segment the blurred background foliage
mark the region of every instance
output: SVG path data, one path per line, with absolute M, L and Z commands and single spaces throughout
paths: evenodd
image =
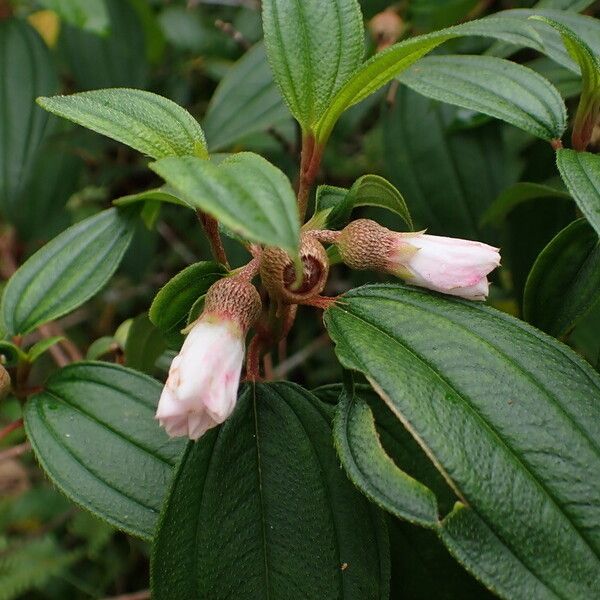
M 161 183 L 145 166 L 147 160 L 126 147 L 48 115 L 32 103 L 36 96 L 120 86 L 143 88 L 165 96 L 186 107 L 202 123 L 211 152 L 250 150 L 263 154 L 296 180 L 300 135 L 273 82 L 261 41 L 260 5 L 254 0 L 0 0 L 0 270 L 4 281 L 33 252 L 70 225 L 109 206 L 117 198 L 155 187 Z M 549 240 L 575 218 L 575 208 L 558 181 L 551 146 L 508 125 L 422 97 L 407 88 L 393 84 L 344 114 L 327 149 L 319 181 L 349 188 L 358 176 L 371 172 L 389 178 L 404 195 L 418 227 L 434 233 L 480 239 L 503 247 L 504 266 L 493 286 L 490 303 L 519 316 L 524 282 L 536 257 Z M 47 482 L 30 454 L 22 432 L 16 430 L 0 442 L 0 600 L 105 598 L 142 590 L 135 598 L 143 598 L 148 584 L 148 544 L 118 532 L 76 508 Z M 189 264 L 210 257 L 207 243 L 192 213 L 170 205 L 147 204 L 128 254 L 110 285 L 93 300 L 58 323 L 88 358 L 116 361 L 163 379 L 177 346 L 154 330 L 145 313 L 160 286 Z M 393 596 L 417 600 L 485 598 L 489 595 L 456 564 L 433 536 L 406 523 L 390 523 L 394 565 Z M 391 40 L 425 32 L 504 9 L 533 6 L 528 0 L 362 0 L 370 54 Z M 290 378 L 312 388 L 340 380 L 339 369 L 316 311 L 305 311 L 289 340 L 286 357 L 275 361 L 274 376 Z M 513 58 L 547 76 L 570 102 L 578 100 L 579 80 L 564 69 L 530 51 L 519 51 Z M 565 340 L 597 366 L 600 348 L 600 306 L 591 312 Z M 335 294 L 367 280 L 367 276 L 338 268 L 332 276 L 327 293 Z M 480 53 L 492 46 L 489 41 L 470 38 L 447 43 L 440 53 Z M 20 417 L 20 403 L 14 398 L 0 403 L 0 428 Z M 55 367 L 49 354 L 34 365 L 33 381 L 41 382 Z M 372 209 L 363 212 L 400 231 L 404 226 L 398 218 Z M 245 250 L 233 240 L 225 241 L 234 266 L 246 260 Z M 514 207 L 485 218 L 487 209 L 500 198 Z M 522 182 L 545 184 L 544 190 L 523 187 Z M 556 8 L 576 2 L 541 1 Z M 598 14 L 593 3 L 585 13 Z M 403 450 L 389 448 L 391 456 Z

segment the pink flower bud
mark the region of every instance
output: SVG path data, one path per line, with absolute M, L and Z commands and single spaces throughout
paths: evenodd
M 189 332 L 179 353 L 172 362 L 167 380 L 159 401 L 156 417 L 171 437 L 187 436 L 195 441 L 209 429 L 223 423 L 234 411 L 245 352 L 245 335 L 260 313 L 260 297 L 255 288 L 249 283 L 227 277 L 213 285 L 207 294 L 204 312 Z
M 359 219 L 349 224 L 340 234 L 336 242 L 342 259 L 351 268 L 384 271 L 405 279 L 410 284 L 472 300 L 485 300 L 489 291 L 488 274 L 500 264 L 500 255 L 498 249 L 479 242 L 429 235 L 422 233 L 400 233 L 392 231 L 371 220 Z
M 489 292 L 488 274 L 500 265 L 500 255 L 498 249 L 480 242 L 416 233 L 395 233 L 395 245 L 389 255 L 389 271 L 404 278 L 410 284 L 472 300 L 485 300 Z

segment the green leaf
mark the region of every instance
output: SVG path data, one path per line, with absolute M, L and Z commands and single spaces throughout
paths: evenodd
M 589 153 L 575 151 L 566 149 L 557 150 L 557 165 L 563 180 L 580 210 L 600 236 L 600 156 Z
M 117 268 L 132 238 L 133 226 L 131 215 L 121 213 L 114 209 L 109 209 L 91 217 L 69 228 L 40 249 L 23 264 L 10 279 L 4 290 L 1 309 L 4 326 L 10 334 L 25 334 L 42 324 L 61 316 L 75 309 L 93 296 L 106 284 Z
M 34 29 L 20 19 L 7 19 L 0 21 L 0 115 L 0 204 L 3 211 L 14 202 L 31 172 L 38 148 L 43 138 L 47 117 L 35 104 L 35 98 L 41 94 L 50 94 L 56 91 L 58 84 L 52 59 L 47 47 Z
M 529 322 L 556 337 L 564 336 L 594 305 L 600 298 L 600 247 L 598 235 L 585 219 L 579 219 L 560 232 L 541 253 L 533 266 L 526 284 L 523 303 L 523 316 Z
M 104 0 L 41 0 L 41 4 L 47 8 L 56 12 L 61 19 L 76 27 L 78 27 L 100 35 L 108 34 L 109 26 L 109 19 L 108 14 Z
M 291 116 L 273 80 L 272 74 L 266 59 L 264 45 L 259 43 L 247 52 L 226 74 L 217 87 L 208 107 L 203 125 L 211 152 L 228 148 L 251 134 L 263 131 L 290 120 Z
M 30 363 L 34 362 L 53 346 L 65 339 L 63 336 L 54 336 L 52 337 L 43 339 L 39 341 L 29 348 L 27 352 L 27 359 Z
M 163 511 L 152 555 L 152 589 L 155 600 L 187 600 L 191 598 L 301 598 L 359 600 L 385 600 L 389 597 L 387 533 L 382 529 L 381 516 L 344 476 L 331 442 L 330 409 L 308 392 L 291 383 L 245 385 L 233 415 L 218 429 L 211 431 L 198 442 L 188 444 Z
M 152 189 L 137 193 L 124 196 L 114 200 L 113 204 L 117 206 L 126 206 L 142 202 L 163 202 L 189 208 L 193 208 L 182 200 L 178 198 L 168 186 L 163 186 L 161 187 Z
M 500 58 L 483 56 L 449 55 L 425 57 L 401 75 L 400 81 L 415 91 L 430 98 L 482 113 L 502 120 L 545 140 L 560 139 L 567 125 L 567 117 L 565 104 L 556 88 L 540 75 L 528 68 Z
M 187 267 L 166 283 L 159 291 L 153 301 L 149 311 L 149 317 L 152 323 L 163 333 L 166 338 L 177 346 L 181 344 L 183 337 L 180 332 L 186 327 L 189 313 L 196 301 L 205 295 L 211 285 L 226 275 L 227 271 L 223 266 L 215 262 L 200 262 Z
M 564 191 L 545 184 L 526 182 L 518 182 L 504 190 L 488 208 L 481 218 L 481 224 L 499 225 L 511 211 L 520 205 L 530 201 L 545 198 L 560 198 L 571 199 L 570 194 Z
M 177 193 L 188 204 L 213 216 L 234 232 L 249 241 L 281 247 L 291 253 L 297 252 L 299 241 L 299 226 L 295 195 L 288 179 L 282 172 L 266 160 L 256 154 L 244 152 L 230 156 L 218 165 L 193 157 L 166 158 L 151 164 L 150 168 L 163 178 Z
M 48 111 L 123 143 L 155 159 L 171 156 L 196 155 L 206 159 L 208 155 L 203 132 L 196 120 L 185 110 L 167 98 L 142 90 L 115 88 L 85 92 L 66 96 L 42 97 L 38 99 L 38 104 Z
M 145 539 L 152 539 L 160 508 L 176 462 L 183 448 L 181 440 L 169 440 L 153 418 L 162 386 L 156 381 L 135 371 L 109 363 L 81 362 L 67 366 L 50 377 L 43 392 L 32 397 L 25 406 L 25 428 L 38 460 L 55 485 L 74 502 L 118 528 Z
M 382 177 L 375 175 L 364 175 L 357 180 L 350 189 L 344 200 L 336 205 L 328 216 L 328 224 L 335 226 L 342 226 L 349 220 L 351 213 L 355 208 L 363 206 L 373 206 L 386 209 L 399 215 L 407 226 L 412 230 L 413 226 L 410 214 L 403 197 L 396 187 Z
M 334 429 L 334 441 L 342 463 L 350 479 L 364 494 L 380 506 L 396 516 L 427 527 L 436 527 L 438 520 L 438 510 L 436 498 L 431 490 L 405 473 L 396 465 L 383 448 L 379 440 L 373 415 L 367 403 L 357 395 L 351 398 L 344 392 L 338 404 Z
M 143 313 L 134 319 L 129 329 L 127 339 L 124 350 L 125 354 L 125 363 L 127 367 L 140 371 L 149 375 L 154 374 L 156 361 L 166 348 L 166 342 L 160 330 L 155 327 L 149 319 L 147 314 Z
M 524 581 L 517 597 L 561 597 L 585 600 L 594 595 L 600 584 L 600 482 L 595 475 L 600 466 L 600 376 L 567 347 L 518 320 L 479 303 L 449 299 L 404 286 L 371 285 L 347 293 L 325 313 L 326 326 L 336 345 L 336 352 L 344 368 L 362 372 L 435 463 L 453 489 L 498 542 L 493 546 L 485 545 L 485 536 L 463 530 L 463 538 L 455 541 L 461 552 L 471 554 L 465 565 L 490 587 L 502 588 L 507 579 Z M 510 565 L 511 571 L 490 569 L 494 556 L 498 565 Z
M 15 366 L 20 362 L 27 360 L 27 354 L 19 347 L 7 340 L 0 340 L 0 362 L 3 366 L 10 367 Z
M 362 65 L 347 82 L 343 85 L 332 99 L 316 126 L 316 138 L 320 144 L 325 144 L 337 120 L 346 109 L 366 98 L 438 46 L 451 39 L 467 35 L 490 37 L 542 50 L 541 40 L 532 27 L 518 19 L 488 17 L 482 19 L 466 23 L 429 34 L 410 38 L 392 46 L 374 56 Z
M 134 6 L 135 0 L 104 0 L 109 16 L 109 31 L 107 35 L 102 36 L 65 24 L 61 28 L 59 43 L 61 54 L 64 58 L 79 90 L 94 90 L 121 87 L 144 88 L 148 86 L 149 72 L 149 65 L 146 59 L 146 44 L 144 24 L 140 15 Z
M 364 55 L 364 38 L 362 18 L 357 0 L 331 0 L 327 3 L 320 0 L 304 0 L 300 3 L 287 0 L 263 0 L 262 5 L 263 25 L 266 51 L 277 83 L 292 113 L 305 131 L 311 130 L 327 109 L 332 99 L 359 67 Z
M 476 239 L 481 237 L 480 222 L 481 215 L 507 185 L 506 154 L 503 147 L 500 124 L 492 123 L 473 129 L 456 131 L 452 126 L 457 117 L 458 109 L 426 98 L 401 85 L 392 107 L 385 114 L 382 122 L 385 168 L 390 181 L 402 191 L 417 229 L 428 229 L 430 233 Z
M 595 125 L 600 121 L 600 61 L 587 44 L 571 30 L 563 25 L 546 17 L 531 17 L 546 23 L 558 31 L 569 54 L 580 67 L 582 78 L 582 89 L 581 96 L 574 122 L 572 140 L 574 149 L 581 151 L 585 150 L 591 139 Z

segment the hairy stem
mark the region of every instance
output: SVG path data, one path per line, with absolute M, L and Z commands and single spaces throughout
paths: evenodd
M 198 218 L 208 238 L 213 256 L 217 262 L 221 263 L 229 269 L 229 263 L 220 235 L 217 220 L 211 216 L 201 211 L 197 211 Z

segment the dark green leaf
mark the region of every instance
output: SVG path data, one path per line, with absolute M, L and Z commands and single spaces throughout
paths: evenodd
M 219 600 L 227 598 L 303 598 L 351 600 L 385 600 L 389 597 L 387 538 L 378 513 L 344 476 L 332 445 L 329 408 L 294 384 L 247 385 L 240 396 L 234 415 L 219 429 L 211 431 L 197 443 L 190 443 L 182 460 L 162 516 L 152 559 L 153 597 L 157 600 L 186 600 L 203 597 Z
M 27 354 L 27 360 L 32 363 L 34 362 L 48 350 L 53 346 L 58 343 L 65 339 L 63 336 L 55 336 L 43 339 L 35 343 L 32 347 L 28 349 Z
M 481 218 L 481 224 L 492 224 L 499 225 L 513 209 L 522 204 L 530 201 L 545 198 L 571 198 L 570 194 L 564 191 L 548 185 L 528 182 L 519 182 L 505 189 L 494 201 L 488 208 Z
M 35 30 L 23 21 L 16 19 L 0 20 L 0 205 L 5 212 L 6 207 L 14 203 L 30 173 L 39 145 L 43 137 L 48 116 L 35 105 L 35 98 L 41 94 L 50 94 L 55 92 L 58 84 L 53 63 L 48 49 Z
M 132 4 L 132 0 L 103 0 L 108 11 L 110 21 L 108 34 L 101 37 L 93 33 L 65 24 L 61 28 L 60 45 L 67 63 L 79 89 L 90 90 L 105 88 L 124 87 L 143 88 L 147 86 L 149 67 L 146 57 L 146 45 L 144 25 L 140 16 Z
M 218 165 L 193 157 L 167 157 L 150 165 L 178 194 L 188 204 L 212 215 L 237 234 L 250 241 L 281 247 L 291 253 L 297 252 L 299 241 L 299 226 L 295 195 L 288 179 L 281 171 L 259 155 L 245 152 L 232 155 Z
M 541 253 L 533 266 L 526 284 L 523 303 L 523 314 L 525 319 L 537 327 L 557 337 L 561 337 L 569 331 L 579 319 L 589 311 L 600 297 L 600 246 L 598 240 L 598 235 L 585 219 L 579 219 L 560 232 Z
M 248 51 L 227 73 L 218 86 L 210 102 L 203 124 L 211 151 L 223 150 L 251 134 L 266 130 L 290 119 L 290 113 L 273 81 L 272 74 L 266 59 L 264 46 L 261 42 Z
M 31 398 L 25 407 L 25 427 L 37 458 L 54 483 L 75 502 L 118 528 L 145 539 L 152 539 L 159 511 L 172 474 L 172 468 L 181 453 L 183 442 L 168 439 L 153 418 L 161 388 L 158 382 L 137 372 L 113 364 L 88 362 L 73 364 L 53 374 L 46 384 L 45 391 Z
M 479 303 L 448 299 L 404 286 L 373 285 L 351 291 L 325 312 L 325 320 L 343 367 L 362 372 L 430 456 L 481 527 L 450 529 L 450 523 L 444 523 L 445 542 L 486 585 L 501 590 L 504 596 L 530 598 L 560 597 L 583 600 L 592 597 L 600 584 L 600 482 L 595 474 L 600 467 L 600 376 L 567 347 L 522 322 Z M 509 580 L 514 582 L 511 594 L 506 592 Z
M 505 121 L 545 140 L 560 139 L 566 127 L 566 108 L 558 91 L 545 79 L 532 70 L 512 62 L 494 57 L 457 55 L 453 56 L 432 56 L 424 58 L 400 75 L 400 81 L 419 93 L 431 98 L 485 114 Z
M 277 83 L 292 113 L 305 130 L 311 130 L 327 109 L 332 99 L 359 67 L 364 53 L 362 16 L 357 0 L 304 0 L 300 3 L 287 0 L 264 0 L 262 4 L 264 36 L 268 57 Z
M 425 98 L 403 86 L 399 88 L 393 107 L 384 115 L 383 126 L 384 156 L 387 176 L 400 189 L 410 210 L 417 229 L 428 229 L 430 233 L 477 239 L 480 235 L 479 222 L 482 214 L 508 183 L 501 134 L 497 123 L 491 123 L 473 130 L 453 131 L 451 126 L 457 116 L 457 109 Z
M 557 150 L 557 165 L 562 178 L 581 211 L 600 236 L 600 156 L 583 152 L 577 152 L 567 149 Z
M 156 328 L 148 318 L 148 316 L 145 312 L 134 319 L 129 329 L 127 339 L 124 350 L 125 352 L 125 363 L 128 367 L 145 373 L 151 375 L 155 373 L 155 365 L 158 358 L 166 349 L 166 342 L 160 330 Z
M 131 216 L 110 208 L 69 228 L 39 250 L 24 263 L 10 279 L 4 291 L 2 302 L 2 318 L 5 327 L 10 334 L 24 334 L 47 322 L 72 311 L 96 294 L 108 281 L 118 266 L 131 240 L 133 233 L 133 224 Z
M 38 103 L 48 111 L 128 145 L 137 150 L 156 159 L 171 156 L 196 155 L 206 159 L 208 155 L 203 132 L 196 120 L 185 110 L 170 100 L 147 91 L 123 88 L 115 88 L 85 92 L 65 96 L 58 96 L 38 99 Z
M 176 196 L 168 186 L 161 186 L 163 187 L 148 190 L 141 192 L 121 197 L 113 201 L 113 204 L 120 206 L 126 206 L 131 204 L 135 204 L 139 202 L 163 202 L 186 207 L 191 208 L 190 206 Z
M 205 295 L 211 285 L 224 276 L 227 272 L 223 266 L 213 262 L 200 262 L 189 266 L 174 277 L 162 287 L 155 297 L 150 308 L 149 315 L 151 321 L 165 336 L 169 340 L 176 345 L 180 344 L 184 337 L 179 333 L 186 327 L 188 316 L 195 302 Z
M 399 517 L 426 527 L 436 527 L 438 518 L 438 508 L 435 496 L 431 490 L 402 471 L 385 452 L 379 440 L 373 415 L 367 403 L 358 396 L 350 399 L 345 392 L 341 397 L 337 410 L 334 432 L 335 445 L 343 465 L 350 479 L 368 497 L 386 510 Z
M 41 0 L 41 4 L 49 9 L 54 11 L 63 20 L 76 27 L 81 28 L 100 35 L 107 33 L 109 28 L 109 19 L 108 14 L 104 0 Z

